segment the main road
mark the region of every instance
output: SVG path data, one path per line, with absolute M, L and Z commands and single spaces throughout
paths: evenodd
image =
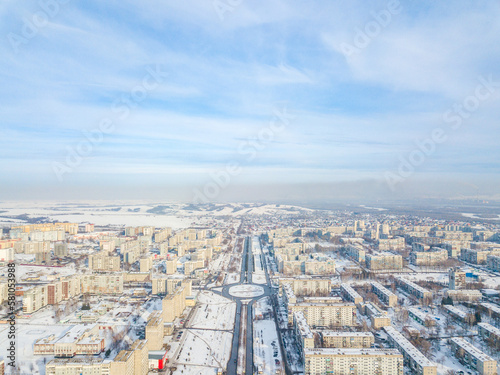
M 234 332 L 230 359 L 229 359 L 226 370 L 228 375 L 242 375 L 237 373 L 238 355 L 240 342 L 241 326 L 241 312 L 243 303 L 247 304 L 247 316 L 242 318 L 246 320 L 246 358 L 245 375 L 254 375 L 253 356 L 253 310 L 252 306 L 255 301 L 261 298 L 272 295 L 272 290 L 266 267 L 266 285 L 257 284 L 253 284 L 252 279 L 252 274 L 254 271 L 254 264 L 253 255 L 250 251 L 252 241 L 250 237 L 246 237 L 243 251 L 240 278 L 239 282 L 230 284 L 223 286 L 222 292 L 212 291 L 236 302 L 236 315 L 234 325 Z M 230 293 L 230 289 L 238 285 L 254 286 L 263 290 L 259 295 L 251 297 L 241 297 L 235 296 Z

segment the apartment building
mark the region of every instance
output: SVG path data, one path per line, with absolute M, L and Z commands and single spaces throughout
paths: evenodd
M 463 241 L 451 240 L 444 243 L 443 243 L 441 247 L 448 251 L 448 254 L 449 258 L 458 258 L 461 254 L 461 249 L 464 248 L 470 248 L 470 241 Z
M 49 252 L 40 252 L 35 254 L 35 264 L 41 265 L 44 264 L 50 264 L 51 258 L 51 253 Z
M 14 261 L 15 257 L 15 255 L 14 248 L 2 248 L 4 249 L 0 249 L 0 262 L 6 263 Z
M 399 276 L 395 278 L 396 285 L 407 293 L 422 301 L 426 300 L 432 301 L 432 292 L 426 289 L 411 281 Z
M 449 305 L 444 305 L 443 307 L 446 313 L 447 313 L 455 319 L 462 322 L 466 322 L 468 314 L 464 311 L 455 306 Z
M 376 294 L 381 301 L 386 305 L 390 307 L 393 307 L 397 305 L 397 303 L 398 299 L 396 295 L 386 288 L 379 283 L 377 282 L 371 282 L 371 288 L 372 292 Z
M 361 349 L 317 348 L 312 349 L 306 348 L 304 352 L 303 362 L 305 375 L 343 374 L 372 375 L 403 375 L 403 356 L 397 350 L 391 349 Z
M 146 326 L 145 335 L 147 342 L 147 346 L 149 351 L 161 350 L 163 348 L 164 328 L 163 319 L 163 315 L 162 311 L 157 310 L 152 312 L 149 318 Z
M 123 293 L 123 274 L 93 274 L 91 275 L 81 275 L 81 293 L 83 294 L 87 293 L 92 294 L 119 294 Z
M 443 264 L 448 258 L 448 252 L 443 249 L 432 251 L 417 252 L 413 251 L 410 255 L 410 263 L 417 266 L 437 266 Z
M 177 265 L 178 261 L 177 258 L 173 258 L 175 259 L 167 260 L 165 262 L 166 270 L 166 274 L 168 275 L 175 274 L 177 271 Z
M 335 304 L 313 303 L 297 303 L 288 305 L 288 311 L 289 324 L 293 325 L 293 312 L 302 311 L 309 325 L 313 327 L 330 327 L 353 326 L 355 325 L 356 307 L 353 303 L 339 303 Z
M 335 273 L 335 262 L 332 260 L 326 260 L 322 261 L 316 260 L 304 261 L 304 273 L 308 275 L 330 275 Z
M 62 258 L 68 256 L 68 244 L 65 242 L 59 242 L 54 244 L 54 256 L 60 258 Z
M 121 350 L 118 354 L 110 364 L 110 375 L 135 375 L 135 359 L 133 351 L 125 350 Z
M 277 255 L 276 258 L 278 269 L 278 271 L 284 275 L 288 276 L 301 275 L 304 273 L 304 262 L 297 260 L 285 260 L 283 255 Z
M 182 315 L 182 313 L 186 307 L 186 297 L 191 296 L 191 281 L 186 280 L 181 283 L 181 285 L 175 292 L 164 297 L 162 301 L 163 319 L 164 323 L 172 323 L 178 317 Z
M 384 270 L 398 270 L 402 269 L 403 265 L 402 257 L 401 255 L 397 255 L 390 253 L 377 253 L 373 254 L 367 254 L 365 259 L 366 267 L 371 270 L 375 271 Z
M 458 268 L 454 267 L 449 269 L 449 289 L 453 290 L 462 289 L 466 286 L 466 273 Z
M 166 241 L 172 234 L 172 228 L 167 227 L 167 228 L 162 229 L 154 234 L 154 239 L 156 243 L 160 243 Z
M 290 283 L 286 283 L 282 284 L 282 293 L 285 306 L 288 306 L 289 304 L 293 304 L 297 303 L 297 298 Z
M 377 242 L 377 248 L 379 251 L 383 251 L 400 250 L 404 249 L 406 245 L 405 238 L 401 237 L 395 237 L 397 238 L 385 239 L 379 239 Z
M 455 338 L 450 339 L 452 353 L 463 363 L 469 366 L 481 375 L 497 375 L 497 361 L 484 353 L 462 338 Z
M 0 278 L 0 305 L 4 303 L 6 301 L 8 301 L 8 287 L 9 287 L 7 278 L 1 277 Z
M 119 256 L 109 256 L 107 252 L 100 252 L 96 254 L 92 254 L 88 256 L 88 261 L 89 269 L 97 271 L 115 272 L 120 271 L 121 267 L 121 262 Z
M 405 338 L 401 333 L 391 326 L 388 326 L 383 328 L 389 338 L 389 344 L 394 348 L 398 350 L 403 354 L 404 360 L 413 375 L 437 375 L 437 366 L 428 359 Z
M 311 297 L 305 296 L 300 298 L 307 303 L 341 303 L 346 301 L 341 297 Z
M 480 265 L 481 264 L 486 264 L 488 255 L 500 256 L 500 250 L 496 249 L 487 250 L 473 249 L 468 249 L 462 248 L 461 251 L 461 257 L 460 255 L 461 260 L 471 263 Z M 472 247 L 472 242 L 471 245 Z
M 23 294 L 23 312 L 29 314 L 34 312 L 48 305 L 52 305 L 60 303 L 63 300 L 73 297 L 74 290 L 79 288 L 73 287 L 73 283 L 69 283 L 68 281 L 57 281 L 53 283 L 37 286 L 25 291 Z
M 14 247 L 15 253 L 35 254 L 39 253 L 43 253 L 50 252 L 50 241 L 18 241 L 20 242 L 15 242 Z
M 186 261 L 184 264 L 184 274 L 187 275 L 191 275 L 195 270 L 206 267 L 205 266 L 205 263 L 203 259 L 199 259 L 201 260 L 196 260 Z
M 63 300 L 67 300 L 78 296 L 81 294 L 81 277 L 78 275 L 74 275 L 62 279 L 61 282 L 61 286 L 62 296 Z
M 65 239 L 65 233 L 63 229 L 58 229 L 60 230 L 46 231 L 31 231 L 28 235 L 29 240 L 32 241 L 50 241 L 52 242 L 57 241 L 61 241 Z
M 23 313 L 29 314 L 40 309 L 44 307 L 48 304 L 48 290 L 47 285 L 41 285 L 28 290 L 24 291 L 23 298 Z
M 359 305 L 363 304 L 363 297 L 355 290 L 350 285 L 346 284 L 342 284 L 340 288 L 341 292 L 341 294 L 345 300 L 350 301 L 357 305 Z
M 500 255 L 487 255 L 486 266 L 491 270 L 495 272 L 500 272 Z
M 412 251 L 417 252 L 424 252 L 430 250 L 430 246 L 419 242 L 413 242 L 412 245 Z
M 425 326 L 430 324 L 434 326 L 435 322 L 429 314 L 423 310 L 420 309 L 415 307 L 411 307 L 409 308 L 408 309 L 409 317 L 413 319 L 420 324 L 424 326 Z
M 103 239 L 99 241 L 99 243 L 100 249 L 102 253 L 107 254 L 111 253 L 116 249 L 117 245 L 116 241 L 113 239 Z M 127 248 L 123 247 L 121 249 L 122 251 L 127 250 L 125 249 Z M 126 245 L 124 243 L 122 246 Z
M 140 272 L 144 272 L 142 273 L 148 272 L 152 269 L 153 265 L 153 257 L 149 256 L 148 256 L 141 258 L 139 262 L 140 268 Z
M 363 306 L 365 314 L 370 318 L 372 328 L 377 330 L 382 328 L 386 326 L 390 326 L 391 324 L 390 318 L 387 314 L 387 312 L 381 309 L 371 302 Z
M 34 224 L 15 226 L 12 227 L 11 230 L 19 230 L 25 233 L 29 233 L 33 231 L 53 231 L 59 229 L 61 229 L 68 234 L 73 235 L 78 233 L 78 223 L 45 223 L 43 224 Z
M 484 309 L 485 309 L 488 314 L 492 317 L 496 318 L 500 318 L 500 306 L 495 304 L 489 303 L 480 303 L 480 306 Z
M 461 289 L 459 290 L 448 290 L 445 292 L 445 296 L 450 298 L 455 302 L 477 302 L 482 300 L 482 294 L 479 290 Z
M 130 347 L 128 350 L 133 352 L 134 362 L 134 370 L 133 375 L 147 375 L 149 371 L 149 366 L 148 349 L 147 340 L 136 340 Z
M 105 362 L 104 359 L 98 357 L 86 356 L 87 357 L 63 358 L 56 358 L 48 362 L 45 367 L 45 375 L 81 375 L 83 374 L 87 375 L 111 375 L 111 362 Z
M 96 355 L 104 351 L 105 347 L 105 339 L 100 335 L 98 326 L 94 326 L 90 328 L 86 328 L 85 326 L 75 326 L 68 331 L 63 335 L 59 337 L 55 337 L 55 335 L 51 335 L 48 337 L 39 339 L 34 342 L 33 353 L 35 355 L 65 357 L 73 357 L 77 355 Z
M 359 263 L 364 263 L 366 258 L 366 250 L 359 244 L 349 244 L 346 248 L 347 254 L 350 258 Z
M 293 328 L 297 341 L 299 345 L 299 352 L 302 357 L 304 348 L 315 348 L 314 339 L 314 335 L 302 311 L 297 311 L 293 313 Z
M 303 276 L 296 278 L 279 278 L 279 284 L 288 283 L 290 284 L 296 296 L 329 296 L 331 291 L 331 279 L 327 278 L 314 277 L 310 276 Z
M 374 343 L 374 337 L 372 333 L 368 332 L 349 332 L 337 331 L 325 330 L 319 332 L 321 339 L 322 347 L 327 348 L 371 348 Z
M 20 241 L 20 239 L 11 239 L 7 240 L 0 240 L 0 249 L 13 248 L 15 245 L 15 243 Z
M 436 231 L 433 233 L 435 237 L 438 237 L 447 240 L 469 241 L 473 241 L 473 233 L 469 232 L 447 231 Z
M 144 375 L 148 374 L 149 368 L 149 362 L 147 344 L 146 340 L 136 340 L 130 347 L 128 350 L 121 350 L 110 364 L 110 371 L 109 375 Z
M 479 335 L 481 336 L 483 340 L 489 340 L 487 339 L 493 340 L 496 342 L 500 341 L 500 329 L 490 324 L 481 322 L 477 324 L 478 330 Z
M 419 242 L 429 246 L 440 246 L 446 241 L 442 238 L 438 237 L 430 237 L 426 234 L 411 235 L 413 234 L 407 232 L 406 237 L 409 237 L 409 242 L 413 243 L 414 241 Z

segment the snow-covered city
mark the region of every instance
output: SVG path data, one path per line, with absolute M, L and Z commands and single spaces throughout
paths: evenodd
M 476 220 L 458 213 L 455 220 L 392 214 L 387 210 L 358 207 L 356 212 L 345 210 L 323 210 L 267 204 L 215 204 L 186 209 L 181 205 L 169 204 L 171 212 L 158 213 L 156 204 L 87 204 L 78 222 L 62 221 L 64 217 L 76 218 L 77 205 L 42 205 L 29 209 L 18 204 L 3 205 L 1 217 L 0 260 L 2 264 L 0 346 L 2 372 L 8 373 L 49 375 L 198 374 L 416 374 L 498 374 L 500 328 L 500 227 L 494 220 Z M 15 276 L 15 289 L 8 288 L 13 267 Z M 8 338 L 14 325 L 14 350 Z M 140 219 L 149 225 L 135 226 Z M 152 225 L 158 216 L 159 226 Z

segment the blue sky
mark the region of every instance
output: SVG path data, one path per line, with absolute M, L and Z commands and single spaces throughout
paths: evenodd
M 0 150 L 0 199 L 121 196 L 135 198 L 150 190 L 159 198 L 177 197 L 188 200 L 193 189 L 202 189 L 231 162 L 242 168 L 214 199 L 224 199 L 226 193 L 236 200 L 266 199 L 265 193 L 253 198 L 243 186 L 269 186 L 276 196 L 279 186 L 332 186 L 330 191 L 317 198 L 335 196 L 350 199 L 351 186 L 358 186 L 357 196 L 416 197 L 430 196 L 449 197 L 480 196 L 500 198 L 499 149 L 500 84 L 480 88 L 481 99 L 474 103 L 474 96 L 483 79 L 500 82 L 500 1 L 311 1 L 209 0 L 185 2 L 175 1 L 91 1 L 44 0 L 23 2 L 7 1 L 0 3 L 0 129 L 3 141 Z M 436 128 L 446 132 L 446 141 L 439 143 L 407 176 L 399 171 L 401 165 Z M 83 131 L 96 132 L 102 119 L 112 119 L 115 127 L 70 167 L 67 156 L 86 140 Z M 285 110 L 292 116 L 282 129 L 260 145 L 251 160 L 241 151 L 276 119 L 275 111 Z M 161 71 L 161 79 L 137 101 L 130 98 L 152 69 Z M 468 100 L 474 109 L 466 112 L 456 130 L 442 117 Z M 358 43 L 360 33 L 371 31 L 363 46 Z M 132 105 L 126 115 L 120 110 L 128 100 Z M 303 188 L 289 195 L 302 200 Z M 356 47 L 357 53 L 346 54 L 345 46 Z

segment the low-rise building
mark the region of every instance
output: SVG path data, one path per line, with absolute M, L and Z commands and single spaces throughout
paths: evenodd
M 426 289 L 411 281 L 404 278 L 404 277 L 399 276 L 395 278 L 396 285 L 409 294 L 417 298 L 422 302 L 432 302 L 432 292 Z
M 111 367 L 111 361 L 96 357 L 90 357 L 63 358 L 56 358 L 48 362 L 45 368 L 45 375 L 80 375 L 84 374 L 101 375 L 110 375 Z M 124 373 L 120 375 L 126 375 Z
M 491 317 L 496 318 L 500 318 L 500 306 L 492 303 L 480 303 L 480 305 Z
M 450 305 L 444 305 L 443 307 L 446 312 L 447 313 L 455 319 L 456 319 L 462 322 L 466 322 L 468 314 L 464 311 L 460 309 L 457 307 Z
M 453 301 L 458 302 L 477 302 L 482 300 L 482 294 L 479 290 L 467 289 L 461 289 L 457 290 L 448 290 L 445 292 L 445 296 L 451 298 Z
M 372 292 L 376 294 L 381 301 L 386 305 L 390 307 L 393 307 L 397 305 L 397 303 L 398 299 L 396 295 L 386 288 L 379 283 L 377 282 L 372 282 L 371 284 L 372 288 Z
M 455 338 L 450 339 L 452 353 L 463 363 L 469 366 L 480 374 L 483 375 L 497 375 L 497 361 L 490 357 L 462 338 Z
M 401 333 L 391 326 L 388 326 L 383 328 L 389 337 L 389 341 L 390 345 L 398 350 L 403 354 L 405 363 L 407 364 L 412 374 L 421 375 L 437 375 L 437 366 L 428 359 L 405 338 Z
M 478 332 L 483 339 L 484 340 L 489 340 L 487 339 L 493 340 L 497 342 L 500 341 L 500 329 L 488 323 L 487 323 L 482 322 L 477 324 L 478 330 Z
M 346 284 L 342 284 L 340 288 L 342 296 L 348 301 L 350 301 L 356 304 L 357 305 L 359 305 L 363 304 L 363 297 L 350 286 L 350 285 Z

